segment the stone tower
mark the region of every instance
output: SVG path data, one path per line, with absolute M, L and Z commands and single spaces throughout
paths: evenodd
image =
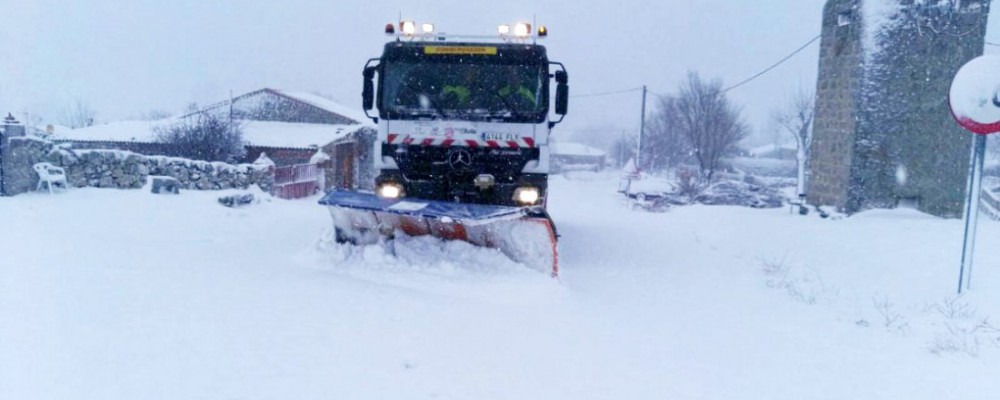
M 982 53 L 990 0 L 828 0 L 824 10 L 813 139 L 811 151 L 808 200 L 811 204 L 835 206 L 840 211 L 851 213 L 873 207 L 892 207 L 903 201 L 913 203 L 922 211 L 941 216 L 957 216 L 961 214 L 971 136 L 954 123 L 948 110 L 947 97 L 952 77 L 963 64 Z

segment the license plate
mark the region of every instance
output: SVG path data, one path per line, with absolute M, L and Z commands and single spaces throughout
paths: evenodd
M 482 133 L 483 140 L 506 141 L 516 141 L 519 137 L 515 134 L 511 133 Z

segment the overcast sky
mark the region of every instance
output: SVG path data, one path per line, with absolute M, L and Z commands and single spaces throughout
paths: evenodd
M 533 19 L 551 29 L 545 42 L 551 59 L 563 62 L 570 72 L 571 93 L 577 95 L 638 87 L 644 84 L 657 93 L 672 93 L 689 69 L 731 85 L 769 66 L 819 33 L 823 0 L 628 0 L 595 2 L 575 1 L 473 1 L 237 0 L 91 0 L 0 0 L 0 111 L 29 112 L 53 119 L 58 111 L 79 98 L 97 111 L 99 122 L 135 118 L 153 109 L 178 112 L 191 102 L 205 104 L 264 87 L 322 93 L 355 108 L 360 103 L 361 69 L 368 58 L 377 57 L 386 38 L 382 33 L 383 25 L 399 18 L 434 22 L 441 32 L 491 34 L 498 24 Z M 769 130 L 769 114 L 797 89 L 815 90 L 818 48 L 816 43 L 766 76 L 729 93 L 758 132 Z M 573 98 L 561 135 L 598 127 L 616 135 L 639 127 L 639 91 L 610 96 Z

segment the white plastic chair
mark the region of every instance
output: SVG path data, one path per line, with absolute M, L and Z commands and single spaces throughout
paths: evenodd
M 53 194 L 53 187 L 58 187 L 65 191 L 68 186 L 64 169 L 60 167 L 53 166 L 51 163 L 43 162 L 32 165 L 39 177 L 39 181 L 36 190 L 42 190 L 42 184 L 46 185 L 50 194 Z

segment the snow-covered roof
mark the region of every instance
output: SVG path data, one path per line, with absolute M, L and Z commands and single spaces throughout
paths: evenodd
M 571 142 L 552 142 L 550 149 L 551 154 L 556 155 L 592 156 L 606 156 L 605 152 L 579 143 Z
M 45 137 L 49 136 L 51 134 L 56 134 L 60 132 L 67 131 L 73 128 L 64 125 L 51 123 L 44 123 L 33 126 L 31 131 L 37 135 Z M 51 132 L 49 132 L 49 127 L 51 127 Z
M 338 114 L 353 120 L 360 124 L 371 124 L 371 121 L 362 111 L 345 106 L 330 99 L 310 93 L 304 92 L 297 92 L 272 89 L 275 92 L 283 95 L 303 102 L 333 113 Z
M 244 139 L 248 144 L 259 146 L 275 147 L 305 148 L 312 145 L 323 146 L 369 125 L 360 124 L 354 125 L 339 125 L 277 122 L 267 121 L 244 121 L 243 129 Z M 53 134 L 53 139 L 63 140 L 136 142 L 157 142 L 155 128 L 178 123 L 178 119 L 171 118 L 157 121 L 121 121 L 78 129 L 58 130 Z
M 245 141 L 253 146 L 304 148 L 314 145 L 322 146 L 339 139 L 362 128 L 374 128 L 374 124 L 363 112 L 340 104 L 335 101 L 311 93 L 268 89 L 262 89 L 242 96 L 250 96 L 260 93 L 271 93 L 313 106 L 330 113 L 342 116 L 338 120 L 348 120 L 354 123 L 334 124 L 244 120 L 243 132 Z M 152 121 L 120 121 L 76 129 L 61 127 L 55 127 L 51 138 L 57 140 L 127 142 L 156 142 L 156 128 L 169 126 L 183 121 L 185 115 Z M 226 101 L 202 110 L 211 110 L 230 103 Z
M 155 128 L 165 126 L 178 122 L 176 118 L 163 119 L 165 120 L 147 121 L 120 121 L 95 125 L 88 127 L 73 129 L 56 129 L 51 138 L 58 140 L 99 141 L 132 142 L 155 142 Z
M 759 156 L 763 155 L 770 154 L 780 151 L 797 151 L 797 146 L 793 143 L 787 143 L 785 144 L 770 144 L 756 147 L 748 150 L 749 154 L 753 156 Z

